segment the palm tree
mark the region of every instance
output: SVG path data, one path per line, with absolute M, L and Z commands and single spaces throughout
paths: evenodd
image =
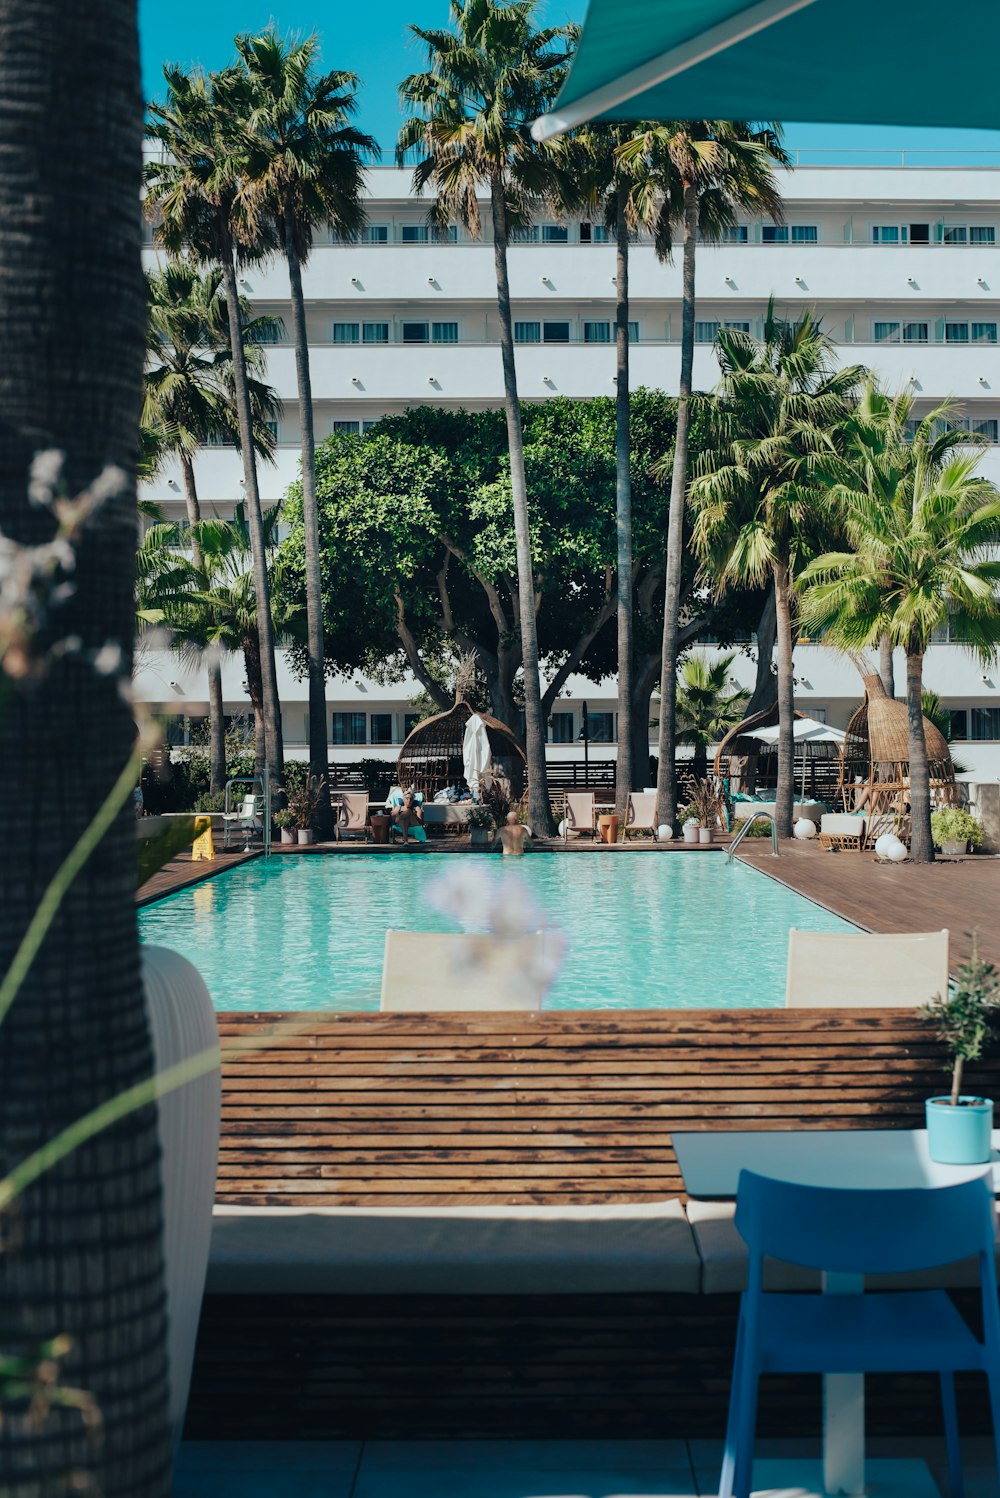
M 911 858 L 917 862 L 932 862 L 929 768 L 923 721 L 923 657 L 937 627 L 950 621 L 956 635 L 984 662 L 994 661 L 1000 641 L 1000 617 L 995 590 L 1000 579 L 1000 493 L 976 472 L 983 454 L 965 447 L 968 437 L 949 428 L 953 410 L 945 404 L 920 421 L 911 443 L 903 439 L 913 400 L 907 395 L 891 398 L 871 393 L 879 408 L 877 424 L 855 419 L 849 430 L 847 456 L 832 490 L 846 535 L 845 549 L 817 557 L 801 574 L 803 618 L 810 628 L 823 631 L 829 641 L 856 652 L 885 638 L 905 652 L 911 823 Z
M 202 517 L 193 466 L 198 448 L 217 438 L 231 439 L 239 447 L 239 424 L 232 394 L 233 381 L 228 318 L 218 266 L 201 273 L 194 265 L 171 258 L 160 271 L 147 273 L 148 339 L 142 422 L 143 431 L 159 433 L 155 457 L 151 453 L 147 476 L 152 477 L 168 456 L 176 456 L 181 468 L 189 527 L 195 527 Z M 264 369 L 263 351 L 257 339 L 265 333 L 272 319 L 253 319 L 245 300 L 240 309 L 257 451 L 270 457 L 275 442 L 268 421 L 278 416 L 281 406 L 273 390 L 252 376 Z M 226 774 L 224 713 L 221 664 L 211 655 L 208 664 L 211 788 L 215 793 L 223 788 Z M 195 567 L 202 566 L 196 531 L 189 534 Z
M 747 699 L 746 691 L 727 692 L 730 670 L 735 657 L 731 654 L 713 661 L 705 654 L 691 654 L 684 660 L 677 685 L 676 709 L 679 726 L 677 732 L 678 742 L 694 745 L 693 772 L 696 779 L 703 779 L 707 772 L 707 748 L 717 742 L 742 719 Z
M 675 689 L 679 639 L 682 581 L 683 540 L 688 472 L 688 442 L 694 354 L 696 249 L 699 237 L 713 240 L 735 224 L 740 211 L 780 218 L 782 207 L 773 167 L 790 161 L 780 143 L 780 127 L 771 124 L 755 128 L 743 121 L 692 120 L 667 122 L 640 130 L 620 152 L 626 163 L 645 157 L 658 178 L 661 201 L 655 240 L 660 258 L 670 258 L 677 229 L 683 229 L 681 355 L 675 444 L 671 463 L 660 690 L 661 700 L 657 781 L 657 822 L 675 824 L 677 807 L 674 765 L 676 750 Z
M 247 110 L 247 80 L 237 68 L 214 74 L 168 67 L 163 70 L 167 85 L 166 103 L 149 105 L 148 135 L 163 145 L 163 157 L 147 163 L 145 211 L 155 225 L 156 241 L 174 253 L 186 252 L 201 263 L 221 268 L 229 327 L 234 389 L 243 462 L 247 520 L 252 544 L 256 594 L 265 604 L 258 614 L 263 695 L 263 718 L 268 769 L 276 785 L 283 775 L 283 744 L 265 542 L 253 438 L 254 421 L 241 320 L 236 268 L 269 255 L 274 246 L 273 227 L 254 211 L 241 192 L 247 145 L 240 123 Z
M 349 123 L 356 106 L 357 75 L 342 70 L 317 75 L 318 40 L 315 35 L 286 43 L 273 25 L 261 35 L 236 37 L 236 47 L 249 76 L 248 111 L 244 121 L 250 146 L 245 167 L 245 196 L 254 202 L 254 213 L 273 220 L 289 272 L 302 449 L 302 486 L 307 622 L 306 656 L 309 694 L 309 773 L 326 786 L 328 777 L 328 751 L 320 548 L 311 380 L 301 270 L 309 258 L 315 229 L 326 222 L 344 239 L 355 238 L 365 223 L 363 156 L 378 158 L 378 143 Z
M 758 586 L 773 580 L 775 598 L 779 735 L 776 817 L 780 837 L 790 837 L 794 789 L 792 614 L 794 579 L 814 548 L 816 532 L 830 506 L 818 472 L 819 460 L 831 452 L 831 433 L 843 422 L 862 373 L 856 366 L 835 370 L 833 345 L 810 312 L 794 324 L 778 321 L 769 305 L 762 343 L 737 329 L 720 330 L 717 342 L 722 377 L 718 392 L 721 449 L 712 455 L 689 489 L 695 517 L 694 544 L 720 590 L 730 583 Z
M 534 28 L 535 1 L 451 0 L 452 31 L 410 28 L 427 47 L 429 70 L 406 77 L 401 86 L 402 99 L 416 113 L 405 121 L 399 137 L 398 158 L 402 163 L 413 151 L 423 153 L 414 171 L 414 189 L 419 192 L 431 184 L 437 196 L 432 213 L 441 225 L 457 219 L 477 238 L 482 230 L 477 188 L 488 189 L 493 240 L 516 545 L 530 819 L 538 835 L 552 835 L 554 830 L 546 780 L 545 732 L 539 675 L 534 576 L 506 252 L 511 231 L 530 223 L 532 212 L 541 202 L 560 195 L 559 159 L 566 145 L 540 146 L 531 139 L 530 124 L 553 101 L 564 76 L 576 30 L 572 27 Z
M 4 882 L 0 935 L 0 974 L 7 974 L 59 870 L 128 772 L 136 738 L 133 713 L 126 700 L 132 648 L 136 509 L 134 475 L 144 347 L 140 228 L 136 213 L 141 127 L 136 6 L 129 0 L 96 0 L 85 6 L 0 6 L 0 337 L 3 349 L 3 436 L 0 445 L 0 527 L 7 547 L 0 638 L 0 818 L 15 859 Z M 97 1492 L 168 1498 L 170 1462 L 159 1145 L 156 1109 L 148 1106 L 92 1137 L 23 1191 L 4 1218 L 0 1278 L 6 1355 L 65 1337 L 69 1355 L 41 1368 L 37 1407 L 22 1398 L 4 1410 L 0 1439 L 2 1486 L 10 1493 L 63 1492 L 70 1473 Z M 81 1117 L 150 1077 L 153 1064 L 140 971 L 135 918 L 135 831 L 130 800 L 119 808 L 57 907 L 0 1027 L 0 1177 L 41 1149 Z M 100 1437 L 49 1383 L 54 1370 L 59 1385 L 87 1390 L 100 1416 Z M 60 520 L 43 496 L 81 494 L 102 479 L 89 502 Z M 63 560 L 31 550 L 60 536 Z M 122 671 L 95 669 L 119 651 Z

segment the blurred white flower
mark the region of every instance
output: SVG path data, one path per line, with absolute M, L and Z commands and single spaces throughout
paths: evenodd
M 492 874 L 479 862 L 471 868 L 463 858 L 430 885 L 427 895 L 430 905 L 465 928 L 473 936 L 459 960 L 470 981 L 502 968 L 504 981 L 514 990 L 535 994 L 542 998 L 557 976 L 565 954 L 566 942 L 563 932 L 549 919 L 520 878 L 512 873 Z

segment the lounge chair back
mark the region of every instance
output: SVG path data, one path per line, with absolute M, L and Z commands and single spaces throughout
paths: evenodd
M 538 1010 L 551 977 L 544 932 L 512 937 L 458 933 L 425 933 L 390 930 L 386 931 L 380 1009 L 396 1012 Z
M 656 796 L 655 792 L 632 792 L 629 796 L 626 810 L 625 827 L 636 829 L 655 830 L 655 816 Z
M 368 792 L 345 792 L 340 794 L 340 804 L 338 814 L 338 828 L 341 833 L 359 832 L 365 833 L 367 825 L 369 797 Z
M 566 792 L 564 813 L 565 837 L 572 833 L 578 834 L 585 832 L 592 835 L 594 824 L 594 813 L 595 797 L 592 791 Z
M 790 929 L 786 985 L 786 1007 L 874 1008 L 889 1007 L 916 1007 L 947 991 L 949 967 L 949 931 L 889 934 L 820 933 Z

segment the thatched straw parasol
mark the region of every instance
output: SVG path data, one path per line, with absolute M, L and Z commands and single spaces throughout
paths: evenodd
M 883 832 L 892 831 L 907 841 L 909 837 L 909 748 L 907 703 L 888 697 L 878 673 L 864 674 L 865 700 L 849 722 L 842 751 L 840 799 L 845 811 L 863 810 L 867 816 L 866 845 L 871 845 Z M 955 772 L 948 743 L 935 725 L 925 716 L 923 720 L 929 765 L 932 799 L 942 803 L 955 799 Z
M 426 719 L 415 727 L 402 746 L 397 767 L 399 783 L 404 787 L 413 784 L 429 799 L 445 787 L 460 782 L 464 774 L 463 748 L 466 724 L 475 711 L 467 701 L 460 700 L 449 710 Z M 516 801 L 523 796 L 526 778 L 526 761 L 524 753 L 514 733 L 498 720 L 484 713 L 479 713 L 485 724 L 494 767 L 506 773 Z

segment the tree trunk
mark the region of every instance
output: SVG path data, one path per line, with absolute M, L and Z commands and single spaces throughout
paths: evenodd
M 779 838 L 791 837 L 794 797 L 794 689 L 790 581 L 787 563 L 778 560 L 773 566 L 777 657 L 777 695 L 779 722 L 777 787 L 776 794 L 776 819 Z
M 306 587 L 309 773 L 322 783 L 324 790 L 315 820 L 319 840 L 325 840 L 332 836 L 333 827 L 328 782 L 329 757 L 326 718 L 324 638 L 321 556 L 318 503 L 316 493 L 316 466 L 310 366 L 300 263 L 293 238 L 285 228 L 284 239 L 289 274 L 297 382 L 300 413 L 305 583 Z
M 244 634 L 242 644 L 246 676 L 247 692 L 252 705 L 254 716 L 255 762 L 255 774 L 261 777 L 267 762 L 267 738 L 265 726 L 260 648 L 259 637 L 254 633 Z
M 217 793 L 224 789 L 226 777 L 225 734 L 221 666 L 217 660 L 210 658 L 207 666 L 209 710 L 210 772 L 210 792 Z M 189 527 L 195 528 L 201 519 L 200 505 L 196 486 L 193 462 L 190 454 L 182 452 L 180 457 Z M 197 532 L 193 531 L 191 538 L 192 561 L 199 571 L 203 573 L 204 559 Z
M 744 711 L 744 717 L 748 718 L 773 706 L 776 700 L 777 683 L 772 667 L 776 635 L 776 617 L 774 588 L 772 584 L 768 590 L 756 628 L 757 650 L 755 686 Z
M 632 782 L 632 686 L 634 647 L 633 588 L 633 561 L 629 370 L 629 245 L 625 192 L 620 188 L 617 194 L 616 249 L 616 479 L 618 720 L 616 776 L 616 811 L 624 816 Z
M 495 178 L 491 181 L 491 207 L 506 416 L 516 543 L 522 663 L 525 706 L 529 812 L 529 821 L 537 837 L 550 837 L 555 833 L 547 784 L 545 757 L 545 725 L 542 713 L 533 574 L 521 420 L 517 388 L 507 261 L 506 207 L 503 182 Z
M 259 640 L 263 703 L 262 713 L 266 748 L 266 761 L 273 787 L 280 785 L 283 774 L 283 747 L 280 703 L 278 693 L 270 589 L 253 434 L 253 426 L 234 260 L 230 253 L 222 256 L 222 270 L 228 317 L 234 382 L 245 483 L 247 519 L 252 551 Z
M 658 824 L 675 825 L 677 809 L 675 765 L 676 747 L 676 677 L 683 555 L 683 538 L 688 470 L 688 431 L 694 348 L 695 281 L 698 205 L 698 187 L 689 183 L 684 188 L 684 220 L 685 230 L 682 273 L 682 338 L 675 446 L 669 505 L 661 669 L 656 818 Z
M 894 655 L 893 646 L 888 636 L 883 636 L 879 642 L 879 673 L 887 696 L 892 700 L 895 696 Z
M 635 787 L 647 787 L 656 777 L 656 769 L 651 763 L 649 729 L 651 697 L 659 675 L 660 656 L 651 654 L 636 663 L 633 686 L 632 723 L 632 780 Z
M 927 863 L 935 860 L 930 820 L 930 777 L 922 705 L 922 653 L 914 648 L 906 651 L 906 688 L 911 818 L 910 857 L 914 863 Z
M 121 483 L 85 523 L 77 542 L 72 597 L 51 601 L 40 633 L 24 639 L 22 661 L 38 668 L 19 675 L 17 654 L 7 654 L 0 725 L 0 820 L 12 855 L 0 891 L 0 974 L 7 970 L 48 885 L 107 797 L 134 749 L 135 721 L 120 689 L 130 681 L 136 524 L 134 471 L 145 338 L 139 215 L 142 114 L 134 2 L 107 0 L 71 7 L 54 0 L 0 0 L 0 529 L 12 543 L 36 547 L 55 533 L 52 513 L 28 497 L 29 469 L 39 451 L 61 452 L 66 493 L 78 495 L 112 463 L 122 471 Z M 4 1221 L 0 1273 L 0 1314 L 5 1351 L 35 1353 L 43 1340 L 64 1334 L 71 1346 L 58 1382 L 88 1391 L 102 1416 L 96 1440 L 77 1411 L 54 1402 L 34 1413 L 12 1403 L 0 1423 L 0 1485 L 13 1498 L 63 1491 L 67 1474 L 106 1498 L 166 1498 L 170 1486 L 159 1150 L 156 1111 L 147 1106 L 83 1144 L 23 1192 Z M 135 925 L 135 827 L 130 797 L 66 894 L 0 1030 L 0 1176 L 96 1107 L 150 1076 L 152 1068 Z M 109 643 L 121 651 L 120 673 L 95 671 L 92 658 Z M 76 636 L 79 651 L 51 653 L 49 646 Z

